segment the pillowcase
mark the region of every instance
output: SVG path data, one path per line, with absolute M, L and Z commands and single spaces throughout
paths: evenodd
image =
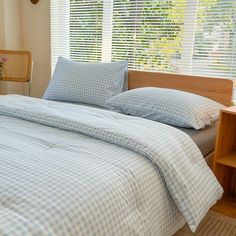
M 110 98 L 122 92 L 125 78 L 127 74 L 128 63 L 124 61 L 120 62 L 106 63 L 81 63 L 60 57 L 59 57 L 53 76 L 45 93 L 43 97 L 45 99 L 59 101 L 73 102 L 82 103 L 86 103 L 106 107 L 105 101 Z
M 178 90 L 171 89 L 159 88 L 145 87 L 147 88 L 142 88 L 130 90 L 126 92 L 120 94 L 108 100 L 107 104 L 113 108 L 117 109 L 123 113 L 152 120 L 157 121 L 175 126 L 181 127 L 198 129 L 202 129 L 212 124 L 218 120 L 220 109 L 224 107 L 223 105 L 216 102 L 205 97 L 190 93 Z

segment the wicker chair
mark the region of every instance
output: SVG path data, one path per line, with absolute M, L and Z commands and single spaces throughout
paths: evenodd
M 27 95 L 30 95 L 32 72 L 32 59 L 31 52 L 27 51 L 20 51 L 4 50 L 0 50 L 0 80 L 4 81 L 13 82 L 26 83 L 28 84 Z

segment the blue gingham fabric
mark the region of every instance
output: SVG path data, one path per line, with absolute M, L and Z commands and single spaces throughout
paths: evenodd
M 168 124 L 179 127 L 192 128 L 197 129 L 202 129 L 213 124 L 218 120 L 220 109 L 224 107 L 223 105 L 216 102 L 205 97 L 190 93 L 178 90 L 161 88 L 145 87 L 147 88 L 140 88 L 131 90 L 117 95 L 107 101 L 107 105 L 108 105 L 122 112 L 123 113 L 148 119 Z
M 105 63 L 81 63 L 70 60 L 65 58 L 59 57 L 53 76 L 45 93 L 43 97 L 45 99 L 58 101 L 62 101 L 84 103 L 92 104 L 106 107 L 105 101 L 114 96 L 122 92 L 123 88 L 127 87 L 127 69 L 128 63 L 124 61 L 119 62 Z
M 110 111 L 70 104 L 66 104 L 45 100 L 14 95 L 0 97 L 0 224 L 0 235 L 100 235 L 151 235 L 171 235 L 184 224 L 183 214 L 193 232 L 208 210 L 222 196 L 222 189 L 204 160 L 199 150 L 188 135 L 174 128 L 164 124 L 140 118 L 128 116 Z

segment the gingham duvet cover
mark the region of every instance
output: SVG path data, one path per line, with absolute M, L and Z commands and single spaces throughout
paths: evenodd
M 0 235 L 40 235 L 44 236 L 55 235 L 148 235 L 171 235 L 187 221 L 193 232 L 208 210 L 222 195 L 222 189 L 206 164 L 198 148 L 186 134 L 172 127 L 156 122 L 99 109 L 70 104 L 66 104 L 21 96 L 13 95 L 0 97 Z

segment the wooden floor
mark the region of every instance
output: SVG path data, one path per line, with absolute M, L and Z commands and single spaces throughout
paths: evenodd
M 204 219 L 199 226 L 197 230 L 194 234 L 190 231 L 189 227 L 186 225 L 173 236 L 236 236 L 236 219 L 218 213 L 214 211 L 210 210 L 206 217 Z
M 236 219 L 236 197 L 234 196 L 226 196 L 228 197 L 223 197 L 222 199 L 218 201 L 216 205 L 212 207 L 212 210 L 217 211 L 215 212 L 221 213 L 228 216 Z

